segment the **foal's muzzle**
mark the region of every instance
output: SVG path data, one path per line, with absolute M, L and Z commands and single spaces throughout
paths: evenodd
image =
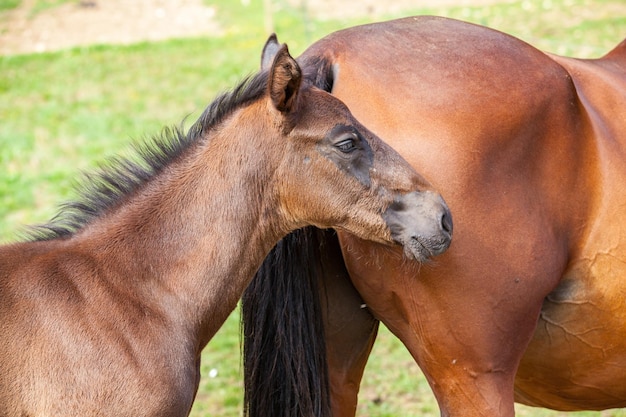
M 428 191 L 398 195 L 383 214 L 384 219 L 390 230 L 392 239 L 404 247 L 405 256 L 422 262 L 447 250 L 451 242 L 453 225 L 450 212 L 446 204 L 439 194 Z

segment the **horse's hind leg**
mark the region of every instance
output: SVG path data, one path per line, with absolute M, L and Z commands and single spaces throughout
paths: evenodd
M 374 318 L 364 304 L 362 299 L 352 284 L 345 267 L 338 241 L 329 239 L 322 251 L 322 258 L 324 273 L 320 277 L 320 295 L 322 307 L 326 342 L 332 413 L 333 417 L 350 417 L 355 415 L 357 405 L 359 388 L 365 366 L 377 334 L 379 321 Z

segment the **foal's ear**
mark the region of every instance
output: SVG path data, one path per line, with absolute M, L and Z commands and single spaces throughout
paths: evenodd
M 292 110 L 295 104 L 302 77 L 300 68 L 296 61 L 289 53 L 287 45 L 282 45 L 276 53 L 269 72 L 269 78 L 268 83 L 269 93 L 273 104 L 276 109 L 282 112 L 288 112 Z
M 262 52 L 261 61 L 261 70 L 269 70 L 270 67 L 276 55 L 280 48 L 277 37 L 274 32 L 267 40 Z

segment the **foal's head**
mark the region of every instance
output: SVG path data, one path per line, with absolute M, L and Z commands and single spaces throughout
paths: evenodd
M 290 55 L 286 46 L 271 40 L 264 49 L 262 74 L 267 74 L 266 92 L 261 98 L 242 108 L 238 114 L 220 126 L 220 130 L 227 129 L 229 125 L 241 132 L 243 127 L 254 123 L 255 147 L 260 163 L 271 165 L 271 178 L 264 179 L 264 187 L 273 187 L 271 194 L 276 197 L 284 233 L 309 224 L 324 228 L 336 228 L 345 230 L 362 238 L 387 243 L 395 242 L 404 245 L 406 255 L 421 260 L 442 252 L 449 246 L 451 235 L 450 214 L 444 202 L 401 156 L 357 121 L 343 103 L 332 95 L 305 82 L 298 64 Z

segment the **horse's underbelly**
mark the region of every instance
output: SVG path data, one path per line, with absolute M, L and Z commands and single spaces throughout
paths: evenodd
M 545 300 L 535 334 L 520 365 L 516 381 L 516 401 L 527 404 L 564 410 L 617 408 L 626 406 L 626 262 L 616 254 L 626 254 L 621 242 L 617 241 L 609 249 L 593 251 L 593 256 L 583 257 L 570 268 L 557 288 Z M 603 246 L 607 249 L 606 240 Z

